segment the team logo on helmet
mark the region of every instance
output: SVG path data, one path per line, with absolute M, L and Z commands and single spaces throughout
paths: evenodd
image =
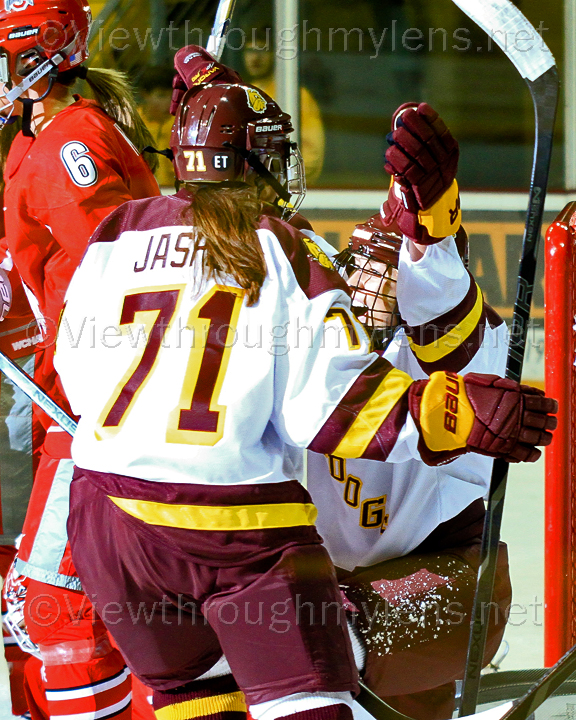
M 245 88 L 246 93 L 249 107 L 257 113 L 265 113 L 267 106 L 267 102 L 257 89 L 250 88 Z
M 302 236 L 302 240 L 306 246 L 309 255 L 310 255 L 323 267 L 329 269 L 334 270 L 334 265 L 324 251 L 312 240 L 305 236 Z
M 34 0 L 5 0 L 5 12 L 20 11 L 24 10 L 28 7 L 34 5 Z

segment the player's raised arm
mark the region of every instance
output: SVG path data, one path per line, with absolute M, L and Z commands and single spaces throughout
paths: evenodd
M 463 378 L 452 372 L 435 372 L 429 379 L 414 381 L 412 377 L 372 351 L 368 336 L 357 318 L 344 287 L 331 269 L 329 259 L 310 239 L 277 219 L 265 222 L 283 248 L 293 273 L 285 299 L 289 314 L 286 326 L 280 327 L 276 352 L 276 373 L 277 395 L 275 421 L 278 431 L 287 443 L 339 457 L 402 461 L 411 455 L 422 458 L 429 466 L 447 462 L 466 452 L 476 452 L 494 457 L 506 457 L 513 461 L 535 461 L 541 453 L 534 446 L 549 444 L 555 425 L 556 402 L 542 396 L 540 391 L 489 375 L 468 375 Z M 370 312 L 379 314 L 373 306 Z
M 388 338 L 396 332 L 396 343 L 404 355 L 406 345 L 415 360 L 409 366 L 419 367 L 427 376 L 438 370 L 462 371 L 474 360 L 474 371 L 504 373 L 508 341 L 507 330 L 503 320 L 485 303 L 481 290 L 467 269 L 468 239 L 457 212 L 449 212 L 450 199 L 458 211 L 456 175 L 458 144 L 446 126 L 428 105 L 402 105 L 392 120 L 393 129 L 388 138 L 390 145 L 386 154 L 386 169 L 394 173 L 388 197 L 380 212 L 355 228 L 344 260 L 358 271 L 352 283 L 356 305 L 367 307 L 361 320 L 378 336 L 382 334 L 382 324 L 371 309 L 382 303 L 382 278 L 387 274 L 389 303 L 397 303 L 394 322 L 386 322 Z M 396 253 L 385 253 L 391 243 Z M 456 233 L 441 237 L 441 232 Z M 404 329 L 396 331 L 400 322 Z
M 409 103 L 400 107 L 393 116 L 391 134 L 387 137 L 391 147 L 387 150 L 385 168 L 393 177 L 387 201 L 383 204 L 382 213 L 385 226 L 390 229 L 399 228 L 403 234 L 419 245 L 426 246 L 435 244 L 447 236 L 456 234 L 461 224 L 460 200 L 456 176 L 459 154 L 458 144 L 436 111 L 424 102 L 417 106 Z
M 549 444 L 556 421 L 550 415 L 557 411 L 555 402 L 539 396 L 539 391 L 502 380 L 495 375 L 459 377 L 456 372 L 466 367 L 478 351 L 486 326 L 501 326 L 500 319 L 485 306 L 481 292 L 459 258 L 454 236 L 460 228 L 461 215 L 456 179 L 459 146 L 444 123 L 427 104 L 402 106 L 394 116 L 386 167 L 394 176 L 388 198 L 379 214 L 355 229 L 349 252 L 341 259 L 352 287 L 354 312 L 360 316 L 383 351 L 397 324 L 396 287 L 398 283 L 399 311 L 408 318 L 408 343 L 418 363 L 412 377 L 419 377 L 418 369 L 432 376 L 413 384 L 409 375 L 396 369 L 382 358 L 373 362 L 348 389 L 310 445 L 310 449 L 340 457 L 401 461 L 409 457 L 402 445 L 415 452 L 408 427 L 414 419 L 418 430 L 418 450 L 425 463 L 436 466 L 469 451 L 516 461 L 535 461 L 541 453 L 533 446 Z M 394 230 L 403 232 L 404 248 L 400 237 Z M 505 339 L 500 339 L 503 351 Z

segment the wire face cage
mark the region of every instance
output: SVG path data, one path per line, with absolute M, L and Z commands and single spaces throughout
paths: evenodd
M 375 349 L 384 349 L 401 322 L 397 302 L 398 257 L 402 240 L 399 236 L 365 232 L 360 228 L 356 228 L 349 246 L 335 258 L 336 269 L 346 277 L 351 290 L 352 308 L 355 314 L 365 327 L 371 338 Z M 370 238 L 368 242 L 360 236 L 363 232 Z M 358 243 L 358 236 L 364 241 Z

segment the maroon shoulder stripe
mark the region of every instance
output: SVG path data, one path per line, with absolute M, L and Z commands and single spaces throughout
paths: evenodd
M 361 457 L 365 459 L 382 460 L 388 457 L 394 446 L 400 432 L 404 426 L 409 409 L 408 402 L 408 392 L 405 392 L 380 427 L 366 450 Z
M 465 318 L 472 310 L 477 300 L 478 288 L 471 274 L 470 277 L 470 284 L 468 292 L 461 302 L 454 308 L 443 315 L 436 318 L 432 322 L 417 326 L 405 326 L 406 332 L 414 344 L 422 346 L 431 344 L 437 341 L 445 335 Z
M 416 356 L 418 363 L 424 372 L 429 375 L 436 371 L 459 372 L 465 368 L 474 357 L 484 342 L 486 327 L 495 328 L 502 324 L 503 320 L 499 316 L 490 306 L 483 302 L 483 308 L 477 324 L 467 338 L 448 354 L 434 362 L 425 362 Z M 471 275 L 471 284 L 470 289 L 463 301 L 453 310 L 428 324 L 415 327 L 405 326 L 405 331 L 415 344 L 419 346 L 439 342 L 446 335 L 460 322 L 466 318 L 476 302 L 478 289 Z
M 386 360 L 380 357 L 361 373 L 310 444 L 308 449 L 323 454 L 333 454 L 336 449 L 352 425 L 358 415 L 374 394 L 386 375 L 393 370 L 393 366 Z M 399 428 L 403 426 L 408 409 L 407 405 L 396 414 L 392 411 L 389 416 L 393 418 L 389 429 L 387 419 L 376 434 L 382 437 L 383 444 L 388 447 L 388 441 L 394 433 L 393 428 L 400 423 Z M 378 460 L 386 459 L 379 453 Z M 378 443 L 377 439 L 371 443 L 370 448 L 374 442 Z
M 111 213 L 99 226 L 94 233 L 89 244 L 104 242 L 114 242 L 125 230 L 136 231 L 152 230 L 161 227 L 182 226 L 186 224 L 184 216 L 187 207 L 191 204 L 192 196 L 188 191 L 181 191 L 175 195 L 167 196 L 159 196 L 126 202 Z
M 312 299 L 326 292 L 338 289 L 350 294 L 348 286 L 338 273 L 334 270 L 323 266 L 315 259 L 308 252 L 301 232 L 287 223 L 275 217 L 263 215 L 260 220 L 260 228 L 271 231 L 278 240 L 293 270 L 299 285 L 308 299 Z

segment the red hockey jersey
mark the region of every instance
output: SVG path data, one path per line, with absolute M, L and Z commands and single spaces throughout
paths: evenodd
M 5 209 L 6 241 L 10 254 L 28 292 L 32 305 L 43 331 L 42 349 L 36 363 L 35 379 L 58 403 L 68 408 L 64 394 L 58 386 L 52 360 L 55 333 L 67 287 L 95 229 L 110 212 L 128 200 L 160 195 L 159 188 L 149 168 L 125 134 L 104 111 L 93 102 L 77 97 L 72 105 L 58 113 L 35 139 L 17 135 L 9 153 L 6 169 Z M 64 544 L 51 541 L 54 536 L 66 531 L 68 477 L 63 466 L 57 474 L 60 483 L 58 493 L 53 485 L 54 471 L 37 474 L 24 529 L 25 534 L 19 553 L 18 564 L 23 573 L 42 581 L 71 586 L 68 577 L 73 571 Z M 39 520 L 46 511 L 52 519 L 51 523 L 43 523 Z M 58 458 L 69 457 L 65 442 Z M 49 534 L 43 538 L 43 528 Z
M 10 150 L 5 171 L 5 222 L 8 249 L 25 285 L 32 293 L 38 304 L 36 309 L 45 335 L 45 348 L 52 345 L 66 289 L 83 255 L 89 239 L 100 222 L 113 210 L 126 201 L 158 195 L 159 190 L 152 173 L 135 148 L 122 131 L 106 113 L 93 102 L 76 96 L 76 102 L 56 115 L 50 124 L 35 138 L 17 136 Z M 40 374 L 36 370 L 36 379 L 58 401 L 64 401 L 61 393 L 54 392 L 54 379 L 50 353 Z

